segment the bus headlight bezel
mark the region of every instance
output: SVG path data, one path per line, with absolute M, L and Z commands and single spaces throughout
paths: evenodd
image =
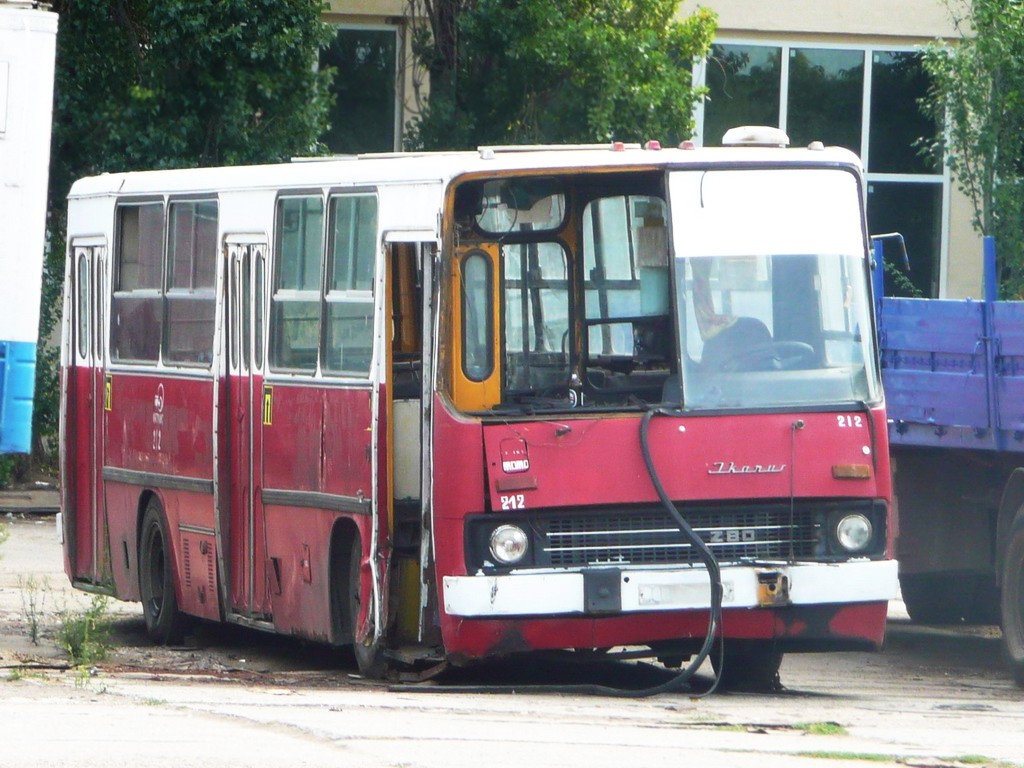
M 503 566 L 511 566 L 523 562 L 529 550 L 529 537 L 524 529 L 517 525 L 511 524 L 502 524 L 493 529 L 488 540 L 489 553 L 495 562 Z
M 842 550 L 850 554 L 858 554 L 871 551 L 874 540 L 874 528 L 870 519 L 862 513 L 851 513 L 842 516 L 835 524 L 834 533 L 834 539 Z

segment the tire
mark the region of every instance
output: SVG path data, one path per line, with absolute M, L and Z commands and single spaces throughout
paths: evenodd
M 372 631 L 366 642 L 356 641 L 358 622 L 362 606 L 361 587 L 361 567 L 362 549 L 359 535 L 353 537 L 349 558 L 349 569 L 346 587 L 348 599 L 348 625 L 352 631 L 352 646 L 358 669 L 363 676 L 372 679 L 383 679 L 388 671 L 388 665 L 381 642 L 372 640 Z
M 1018 685 L 1024 687 L 1024 509 L 1017 514 L 1009 535 L 1009 539 L 1002 567 L 1001 618 L 1004 656 L 1010 667 L 1011 672 Z
M 912 622 L 924 624 L 954 624 L 977 625 L 993 624 L 999 621 L 1000 610 L 996 599 L 997 591 L 992 578 L 977 574 L 951 573 L 930 574 L 904 574 L 900 576 L 901 594 Z
M 176 600 L 173 567 L 173 554 L 164 516 L 159 502 L 154 498 L 149 501 L 144 515 L 140 533 L 138 558 L 139 568 L 139 586 L 147 632 L 153 641 L 162 645 L 181 643 L 187 623 L 185 615 L 180 612 Z
M 726 640 L 723 655 L 720 644 L 716 644 L 710 654 L 713 668 L 719 677 L 719 689 L 756 692 L 776 692 L 782 689 L 779 673 L 783 656 L 770 641 L 756 641 Z

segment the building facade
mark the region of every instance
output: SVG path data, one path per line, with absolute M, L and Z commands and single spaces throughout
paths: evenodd
M 683 0 L 678 13 L 685 16 L 703 4 L 719 13 L 719 30 L 710 56 L 693 74 L 710 92 L 696 112 L 696 141 L 710 147 L 719 143 L 726 127 L 747 124 L 775 125 L 787 131 L 794 146 L 815 140 L 848 147 L 860 155 L 866 167 L 869 228 L 872 233 L 902 232 L 910 257 L 912 281 L 924 295 L 955 298 L 981 295 L 981 245 L 971 226 L 971 205 L 955 186 L 943 165 L 921 154 L 917 141 L 940 130 L 922 114 L 918 101 L 926 97 L 927 81 L 920 64 L 920 48 L 931 41 L 959 36 L 945 0 L 856 0 L 852 2 L 724 0 Z M 410 35 L 404 21 L 408 0 L 331 0 L 325 19 L 337 28 L 334 44 L 321 55 L 321 63 L 337 68 L 331 130 L 324 139 L 335 152 L 399 151 L 404 127 L 426 91 L 422 76 L 411 64 Z

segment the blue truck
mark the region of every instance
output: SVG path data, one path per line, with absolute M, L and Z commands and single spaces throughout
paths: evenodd
M 988 237 L 984 240 L 985 295 L 977 300 L 946 300 L 885 297 L 882 282 L 883 252 L 893 241 L 875 240 L 875 290 L 884 387 L 887 400 L 895 495 L 899 520 L 898 555 L 902 595 L 912 620 L 927 623 L 1001 623 L 1005 654 L 1017 682 L 1024 686 L 1024 301 L 997 301 L 996 246 Z

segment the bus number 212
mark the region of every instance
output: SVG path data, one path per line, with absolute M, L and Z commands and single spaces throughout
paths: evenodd
M 501 506 L 502 510 L 525 509 L 525 494 L 518 494 L 516 495 L 509 495 L 500 497 Z

